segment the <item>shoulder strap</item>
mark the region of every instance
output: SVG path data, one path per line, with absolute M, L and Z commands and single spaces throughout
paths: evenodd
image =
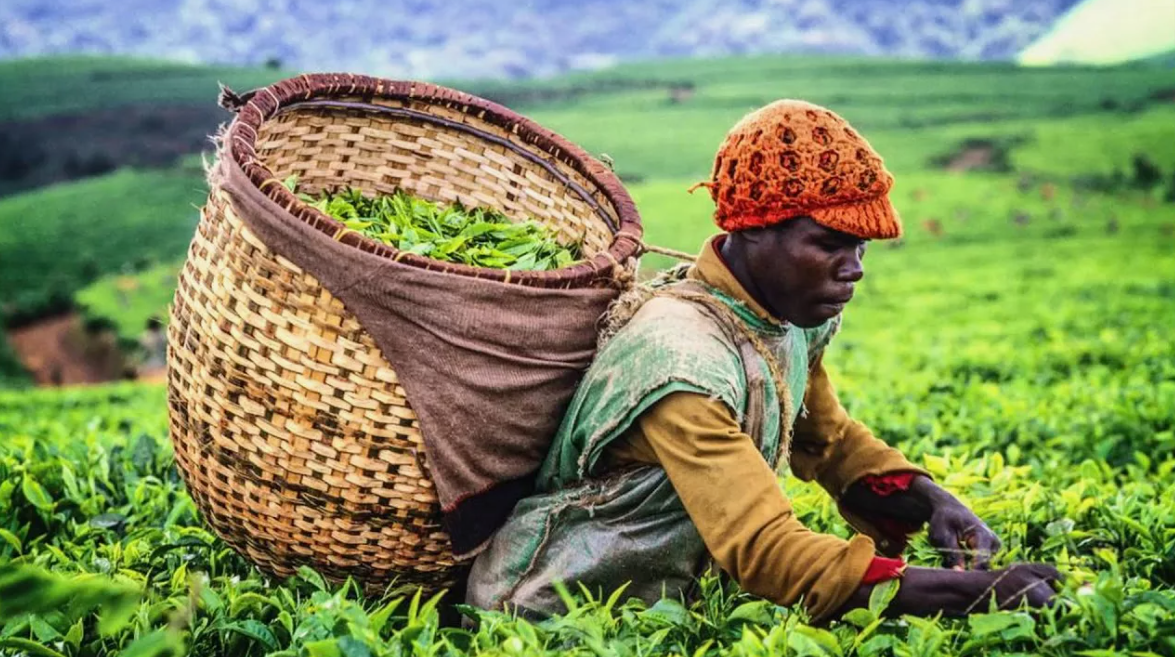
M 755 440 L 757 446 L 762 450 L 764 439 L 763 432 L 766 426 L 766 381 L 762 373 L 762 368 L 756 366 L 758 360 L 765 362 L 773 380 L 779 400 L 783 407 L 780 422 L 779 450 L 775 454 L 776 460 L 787 457 L 790 439 L 790 396 L 787 392 L 783 370 L 777 358 L 749 328 L 735 314 L 731 309 L 713 296 L 703 284 L 691 279 L 686 279 L 656 290 L 653 295 L 669 297 L 696 304 L 718 325 L 737 348 L 747 383 L 748 400 L 744 416 L 743 430 Z

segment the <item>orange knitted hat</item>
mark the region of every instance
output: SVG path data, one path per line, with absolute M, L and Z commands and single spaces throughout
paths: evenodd
M 731 129 L 716 154 L 711 180 L 701 185 L 708 187 L 716 204 L 715 221 L 726 232 L 772 225 L 806 215 L 820 224 L 865 239 L 893 238 L 902 234 L 899 216 L 887 198 L 894 180 L 875 151 L 843 118 L 820 106 L 797 100 L 779 100 L 747 115 Z

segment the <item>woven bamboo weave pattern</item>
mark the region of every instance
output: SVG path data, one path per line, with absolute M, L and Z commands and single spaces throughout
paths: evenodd
M 334 111 L 328 114 L 286 113 L 264 124 L 258 135 L 258 155 L 275 171 L 297 174 L 302 187 L 314 192 L 346 183 L 374 193 L 389 194 L 400 188 L 422 198 L 446 202 L 460 201 L 468 206 L 491 206 L 516 219 L 532 218 L 554 229 L 564 243 L 584 239 L 587 254 L 606 252 L 613 239 L 610 229 L 564 186 L 535 171 L 518 153 L 501 146 L 477 143 L 465 135 L 455 135 L 435 126 L 390 121 L 383 117 Z M 584 187 L 591 183 L 574 171 L 564 171 Z M 458 113 L 439 109 L 433 114 L 456 120 Z M 494 127 L 470 118 L 465 122 L 487 131 Z M 597 201 L 607 208 L 607 199 L 597 191 Z
M 170 430 L 178 467 L 200 512 L 217 534 L 265 571 L 285 577 L 307 564 L 335 581 L 352 575 L 373 592 L 393 582 L 422 585 L 429 592 L 453 585 L 463 571 L 440 524 L 440 509 L 419 424 L 395 371 L 363 326 L 315 277 L 269 249 L 243 222 L 230 197 L 214 183 L 179 279 L 168 328 Z M 441 87 L 357 76 L 319 75 L 291 79 L 253 93 L 223 137 L 222 157 L 233 157 L 256 187 L 299 220 L 349 246 L 407 264 L 450 274 L 546 288 L 616 287 L 630 276 L 639 252 L 641 231 L 634 205 L 613 174 L 568 141 L 493 103 Z M 555 229 L 562 241 L 583 240 L 586 260 L 563 269 L 544 272 L 502 272 L 433 261 L 343 230 L 341 224 L 298 201 L 279 181 L 296 174 L 304 191 L 353 185 L 371 194 L 403 190 L 430 200 L 492 207 L 517 220 L 529 217 Z
M 265 569 L 285 577 L 300 563 L 312 563 L 327 576 L 355 575 L 372 582 L 414 578 L 442 587 L 453 564 L 437 520 L 436 497 L 422 467 L 423 443 L 395 373 L 357 322 L 314 278 L 269 252 L 239 221 L 224 198 L 211 198 L 181 274 L 170 327 L 171 432 L 176 438 L 176 458 L 201 513 L 224 538 Z M 200 395 L 176 395 L 175 391 L 201 391 Z

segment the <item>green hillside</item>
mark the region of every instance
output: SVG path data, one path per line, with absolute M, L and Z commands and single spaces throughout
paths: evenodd
M 611 69 L 545 80 L 510 83 L 450 81 L 452 85 L 499 100 L 572 138 L 593 152 L 608 152 L 622 174 L 632 177 L 693 177 L 707 173 L 710 156 L 727 128 L 747 111 L 779 97 L 803 98 L 832 107 L 871 136 L 897 170 L 924 166 L 926 159 L 942 150 L 941 135 L 957 134 L 956 128 L 981 132 L 984 127 L 1072 116 L 1104 111 L 1137 112 L 1172 85 L 1167 70 L 1145 66 L 1105 68 L 1019 68 L 1009 64 L 815 58 L 774 56 L 741 59 L 677 60 L 630 64 Z M 213 106 L 219 80 L 243 90 L 278 79 L 279 72 L 240 70 L 110 58 L 52 58 L 0 63 L 0 87 L 13 91 L 0 96 L 0 121 L 141 104 Z M 691 96 L 674 103 L 668 90 L 675 85 L 689 85 Z M 927 130 L 925 138 L 907 139 L 912 130 Z
M 208 192 L 201 176 L 188 170 L 160 171 L 122 171 L 102 177 L 56 186 L 0 200 L 0 281 L 0 313 L 12 323 L 69 305 L 75 292 L 106 273 L 137 271 L 165 261 L 173 260 L 184 255 L 198 219 L 197 208 Z
M 620 173 L 650 177 L 692 177 L 707 174 L 713 152 L 730 126 L 748 111 L 780 97 L 800 98 L 831 107 L 867 134 L 896 170 L 925 167 L 927 158 L 943 149 L 942 138 L 969 132 L 1006 133 L 1023 125 L 1113 109 L 1128 114 L 1149 105 L 1153 94 L 1172 85 L 1168 72 L 1150 67 L 1028 69 L 1007 64 L 894 62 L 867 60 L 817 60 L 777 57 L 631 65 L 577 79 L 574 84 L 542 83 L 566 90 L 614 81 L 688 81 L 694 83 L 694 95 L 687 101 L 673 104 L 666 89 L 626 90 L 572 96 L 569 100 L 522 106 L 526 113 L 547 126 L 568 135 L 593 152 L 608 152 Z
M 0 95 L 0 121 L 25 120 L 60 114 L 141 104 L 203 104 L 215 102 L 219 81 L 241 91 L 271 83 L 285 76 L 281 72 L 183 64 L 163 61 L 93 56 L 71 56 L 0 61 L 0 87 L 6 91 Z
M 177 277 L 182 260 L 155 265 L 142 272 L 126 274 L 122 273 L 108 275 L 77 292 L 74 298 L 76 304 L 87 317 L 103 320 L 112 327 L 122 340 L 132 344 L 136 342 L 150 319 L 155 318 L 165 319 L 167 307 L 171 302 L 177 283 Z

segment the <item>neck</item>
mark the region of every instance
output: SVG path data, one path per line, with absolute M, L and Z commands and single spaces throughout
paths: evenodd
M 740 248 L 735 244 L 736 240 L 729 235 L 720 242 L 719 251 L 725 264 L 745 291 L 769 313 L 774 317 L 782 321 L 787 321 L 767 300 L 747 265 L 747 259 Z

